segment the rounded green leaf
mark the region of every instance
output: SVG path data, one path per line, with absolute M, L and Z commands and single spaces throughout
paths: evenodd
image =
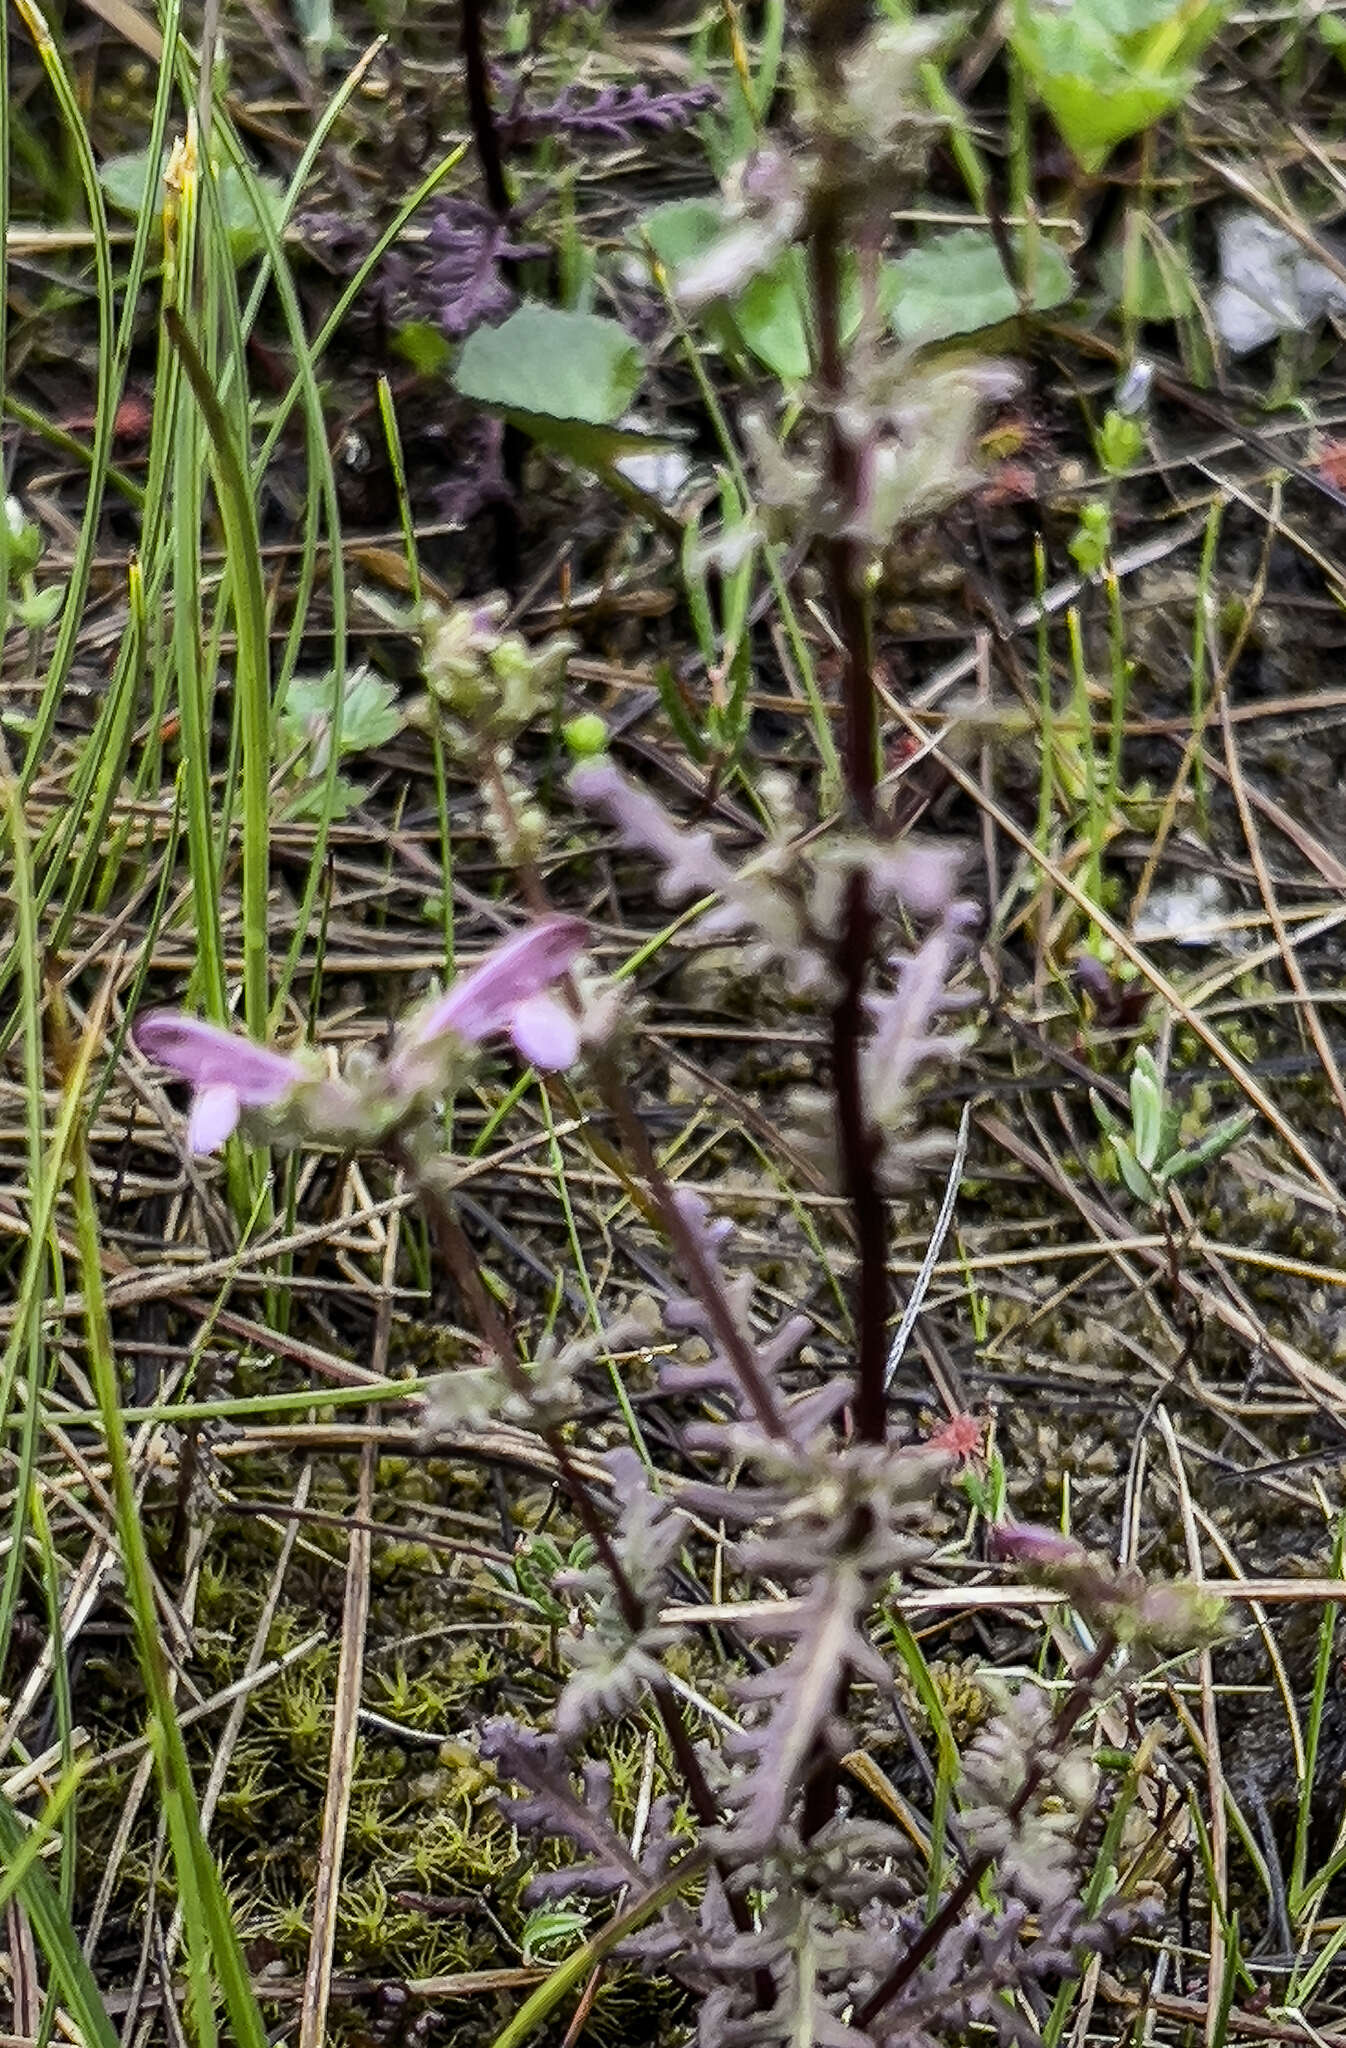
M 526 303 L 499 326 L 478 328 L 465 342 L 454 379 L 455 387 L 464 396 L 505 412 L 595 426 L 609 426 L 625 412 L 640 384 L 644 369 L 640 349 L 618 322 L 596 315 Z
M 99 180 L 108 201 L 119 211 L 133 217 L 138 217 L 145 203 L 150 170 L 147 150 L 141 149 L 107 158 L 99 168 Z
M 151 180 L 151 168 L 145 148 L 107 158 L 99 168 L 99 180 L 109 203 L 121 212 L 138 219 L 147 204 L 152 205 L 157 219 L 164 197 L 162 179 L 167 157 L 162 159 Z M 220 212 L 234 262 L 245 263 L 266 245 L 248 187 L 237 169 L 227 164 L 216 171 Z M 284 195 L 278 180 L 261 174 L 255 179 L 261 199 L 273 225 L 279 230 L 284 212 Z
M 1071 0 L 1064 7 L 1043 5 L 1040 0 L 1018 0 L 1010 42 L 1015 56 L 1081 167 L 1091 174 L 1099 171 L 1118 142 L 1147 128 L 1181 103 L 1193 84 L 1193 63 L 1218 25 L 1226 0 Z
M 808 375 L 811 363 L 807 316 L 808 286 L 803 251 L 789 248 L 765 268 L 744 280 L 742 289 L 727 303 L 727 319 L 737 341 L 784 382 L 797 382 Z M 664 203 L 644 216 L 640 226 L 657 260 L 667 270 L 676 295 L 680 274 L 699 262 L 727 231 L 723 209 L 716 200 L 695 198 Z M 725 314 L 717 304 L 702 310 L 701 320 L 713 334 Z
M 892 264 L 894 299 L 891 317 L 895 333 L 905 342 L 934 342 L 993 326 L 1018 314 L 1019 303 L 1014 284 L 1006 274 L 995 240 L 988 231 L 968 226 L 942 234 Z M 1040 240 L 1036 249 L 1031 301 L 1034 311 L 1048 310 L 1070 298 L 1074 288 L 1070 269 L 1060 250 L 1052 242 Z M 1016 238 L 1015 257 L 1022 262 L 1023 243 Z
M 753 278 L 731 305 L 731 317 L 744 345 L 783 382 L 797 382 L 809 374 L 811 359 L 806 312 L 809 290 L 804 254 L 798 247 L 789 249 L 768 270 Z
M 1071 76 L 1050 76 L 1038 82 L 1040 95 L 1075 158 L 1088 174 L 1099 172 L 1116 144 L 1150 127 L 1180 103 L 1193 82 L 1185 75 L 1157 82 L 1139 75 L 1129 81 L 1119 77 L 1115 85 L 1101 92 L 1093 79 Z

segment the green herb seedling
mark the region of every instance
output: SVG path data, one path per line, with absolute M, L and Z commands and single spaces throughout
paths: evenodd
M 576 1942 L 583 1939 L 587 1930 L 587 1916 L 574 1908 L 538 1907 L 530 1912 L 523 1926 L 521 1944 L 524 1962 L 529 1965 L 555 1958 L 563 1954 Z
M 1115 1154 L 1121 1175 L 1131 1195 L 1150 1208 L 1165 1207 L 1171 1185 L 1178 1179 L 1220 1158 L 1238 1142 L 1254 1120 L 1250 1111 L 1222 1119 L 1194 1144 L 1185 1147 L 1178 1144 L 1179 1113 L 1168 1101 L 1164 1078 L 1149 1048 L 1140 1047 L 1134 1056 L 1130 1080 L 1131 1129 L 1129 1133 L 1096 1091 L 1090 1091 L 1094 1113 Z
M 1008 1508 L 1007 1480 L 1003 1459 L 999 1451 L 993 1448 L 987 1457 L 984 1472 L 969 1465 L 959 1474 L 956 1483 L 971 1505 L 990 1527 L 1006 1519 Z
M 1144 448 L 1145 434 L 1141 421 L 1110 407 L 1096 436 L 1096 446 L 1100 464 L 1110 477 L 1121 477 L 1134 466 Z
M 320 816 L 328 801 L 327 774 L 334 734 L 341 760 L 378 749 L 397 735 L 403 724 L 395 687 L 362 665 L 345 676 L 339 725 L 336 715 L 338 682 L 333 671 L 319 677 L 295 676 L 287 690 L 277 719 L 280 757 L 289 762 L 294 791 L 285 813 L 293 819 Z M 331 817 L 344 818 L 369 793 L 338 775 L 331 793 Z
M 1086 578 L 1092 578 L 1100 572 L 1110 553 L 1112 544 L 1111 522 L 1108 507 L 1101 499 L 1088 500 L 1081 508 L 1077 529 L 1069 543 L 1069 552 L 1081 574 Z
M 571 1615 L 571 1604 L 555 1590 L 555 1582 L 563 1573 L 582 1571 L 592 1565 L 594 1557 L 593 1545 L 586 1537 L 578 1538 L 566 1553 L 546 1531 L 537 1531 L 526 1537 L 519 1545 L 509 1563 L 492 1565 L 492 1573 L 553 1630 L 565 1626 Z
M 17 500 L 6 496 L 4 514 L 8 532 L 7 560 L 11 591 L 5 595 L 7 602 L 0 605 L 0 616 L 7 609 L 9 614 L 32 635 L 40 634 L 55 620 L 65 600 L 66 586 L 62 581 L 40 589 L 35 580 L 35 571 L 43 551 L 43 539 L 40 527 L 25 516 Z
M 727 469 L 719 470 L 719 524 L 709 536 L 703 533 L 699 514 L 686 528 L 681 553 L 681 567 L 688 606 L 710 688 L 709 700 L 705 708 L 703 738 L 707 754 L 723 763 L 735 763 L 747 731 L 751 657 L 750 604 L 753 592 L 759 538 L 750 508 Z M 720 593 L 718 607 L 712 598 L 712 570 Z

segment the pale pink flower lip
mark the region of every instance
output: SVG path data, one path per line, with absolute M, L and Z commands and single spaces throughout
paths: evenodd
M 492 949 L 477 966 L 467 972 L 415 1022 L 395 1063 L 406 1077 L 418 1054 L 448 1034 L 472 1044 L 501 1032 L 510 1036 L 524 1060 L 544 1070 L 558 1070 L 572 1063 L 579 1053 L 579 1033 L 573 1017 L 549 991 L 570 969 L 588 941 L 588 927 L 581 918 L 559 914 L 533 924 Z
M 573 1064 L 579 1054 L 580 1037 L 578 1020 L 562 1002 L 546 993 L 524 1000 L 515 1008 L 509 1025 L 510 1036 L 521 1057 L 541 1071 L 561 1071 Z
M 157 1010 L 139 1019 L 131 1034 L 140 1052 L 193 1085 L 195 1092 L 188 1125 L 188 1143 L 193 1151 L 203 1153 L 216 1151 L 235 1130 L 244 1107 L 267 1106 L 278 1102 L 308 1076 L 297 1062 L 234 1033 L 174 1010 Z
M 193 1097 L 187 1128 L 188 1147 L 195 1154 L 210 1154 L 219 1149 L 233 1133 L 240 1119 L 243 1102 L 235 1090 L 225 1084 L 213 1084 L 196 1091 Z
M 443 1074 L 435 1043 L 447 1037 L 471 1045 L 500 1032 L 509 1035 L 523 1060 L 543 1071 L 558 1071 L 572 1065 L 581 1049 L 578 1021 L 552 990 L 572 966 L 588 940 L 588 927 L 581 918 L 558 914 L 537 922 L 498 945 L 415 1020 L 403 1037 L 385 1073 L 394 1106 L 438 1084 Z M 275 1106 L 313 1077 L 302 1062 L 258 1045 L 237 1034 L 176 1011 L 160 1009 L 138 1020 L 131 1035 L 140 1051 L 192 1085 L 194 1093 L 186 1134 L 192 1151 L 203 1153 L 217 1151 L 235 1130 L 245 1109 Z

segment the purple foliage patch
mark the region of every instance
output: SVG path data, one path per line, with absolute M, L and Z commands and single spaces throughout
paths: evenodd
M 516 263 L 548 256 L 547 244 L 519 239 L 515 223 L 501 223 L 486 206 L 462 196 L 441 201 L 433 213 L 422 243 L 396 246 L 386 253 L 367 285 L 368 294 L 391 324 L 422 320 L 439 327 L 450 339 L 461 339 L 482 324 L 499 323 L 512 309 L 517 298 L 508 272 Z M 298 223 L 303 240 L 338 273 L 348 275 L 357 270 L 367 255 L 372 238 L 367 230 L 339 213 L 315 210 Z
M 517 240 L 512 225 L 500 222 L 487 208 L 469 199 L 455 198 L 444 202 L 437 210 L 428 229 L 418 282 L 430 316 L 450 338 L 462 338 L 482 324 L 498 323 L 513 309 L 516 295 L 508 276 L 511 265 L 548 255 L 546 244 Z
M 719 95 L 713 86 L 705 83 L 670 92 L 656 92 L 643 83 L 630 86 L 615 85 L 588 92 L 580 86 L 567 86 L 548 105 L 520 105 L 501 124 L 504 137 L 512 144 L 531 141 L 550 135 L 561 135 L 573 142 L 605 142 L 620 145 L 634 144 L 642 132 L 670 132 L 687 126 L 695 117 L 718 103 Z

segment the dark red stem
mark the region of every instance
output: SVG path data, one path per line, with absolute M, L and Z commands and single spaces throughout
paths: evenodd
M 483 0 L 462 0 L 461 40 L 468 111 L 476 151 L 490 207 L 503 225 L 509 218 L 511 206 L 500 139 L 494 118 L 487 55 Z
M 613 1117 L 628 1155 L 646 1182 L 662 1224 L 693 1294 L 705 1309 L 712 1334 L 721 1345 L 759 1425 L 770 1436 L 781 1441 L 787 1433 L 773 1392 L 762 1372 L 752 1345 L 739 1327 L 716 1270 L 707 1257 L 697 1233 L 688 1225 L 614 1061 L 602 1052 L 592 1057 L 593 1072 L 603 1099 Z
M 889 1293 L 886 1202 L 879 1173 L 880 1142 L 867 1117 L 862 1084 L 862 1053 L 868 1030 L 863 998 L 878 928 L 865 872 L 858 866 L 847 887 L 836 957 L 841 989 L 831 1015 L 833 1077 L 844 1184 L 852 1209 L 859 1247 L 854 1316 L 857 1338 L 855 1426 L 863 1441 L 882 1442 L 886 1432 L 886 1341 Z M 878 734 L 863 545 L 839 530 L 825 544 L 833 607 L 844 650 L 845 764 L 848 801 L 861 827 L 872 833 L 876 823 Z M 862 487 L 862 450 L 842 429 L 837 414 L 845 383 L 840 329 L 842 221 L 834 204 L 821 204 L 811 240 L 819 356 L 819 380 L 827 413 L 829 499 L 833 521 L 843 526 L 857 511 Z
M 488 63 L 483 0 L 462 0 L 461 41 L 468 112 L 476 152 L 490 207 L 502 227 L 509 225 L 511 202 L 504 164 L 504 155 L 493 109 Z M 506 587 L 514 587 L 519 573 L 520 537 L 517 503 L 523 482 L 525 449 L 522 431 L 515 423 L 506 423 L 502 439 L 502 464 L 509 493 L 493 505 L 494 547 L 497 576 Z M 517 287 L 517 263 L 505 256 L 499 265 L 507 283 Z

